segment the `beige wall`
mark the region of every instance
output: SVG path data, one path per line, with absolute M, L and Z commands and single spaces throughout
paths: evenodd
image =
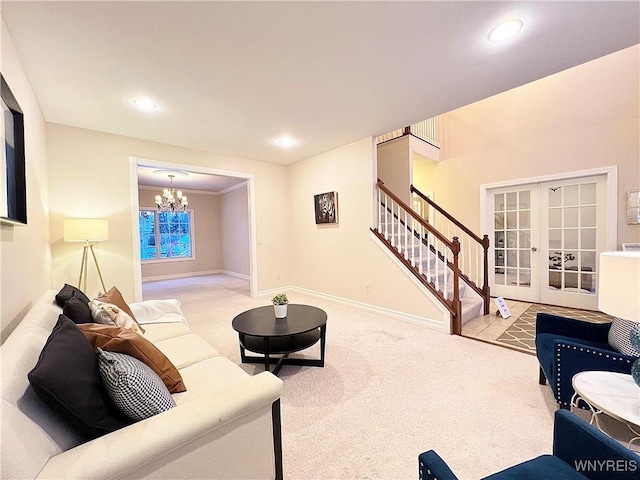
M 1 260 L 2 328 L 3 338 L 43 290 L 77 282 L 81 250 L 78 245 L 62 242 L 62 219 L 72 217 L 101 217 L 110 221 L 110 241 L 95 245 L 107 286 L 118 285 L 127 300 L 134 300 L 132 206 L 136 183 L 131 175 L 130 156 L 189 166 L 246 173 L 255 177 L 258 293 L 289 285 L 427 318 L 439 318 L 442 312 L 425 300 L 421 291 L 387 256 L 368 235 L 373 216 L 373 185 L 375 181 L 375 148 L 371 137 L 286 167 L 265 162 L 183 148 L 45 122 L 7 31 L 2 23 L 2 71 L 25 112 L 27 158 L 29 226 L 21 227 L 2 226 Z M 422 189 L 435 191 L 435 198 L 475 229 L 479 228 L 479 188 L 480 184 L 614 165 L 619 167 L 619 213 L 618 242 L 639 241 L 638 226 L 627 226 L 623 220 L 625 193 L 640 188 L 639 160 L 638 79 L 639 46 L 637 46 L 444 115 L 442 161 L 414 174 L 414 182 Z M 340 223 L 336 226 L 318 226 L 314 224 L 313 194 L 337 190 Z M 90 270 L 88 295 L 95 294 L 99 288 L 97 277 Z M 243 269 L 227 263 L 222 252 L 223 268 Z M 240 208 L 232 203 L 220 209 Z
M 285 167 L 260 161 L 194 150 L 56 124 L 47 124 L 50 179 L 51 230 L 54 280 L 56 284 L 66 281 L 75 281 L 79 259 L 76 246 L 62 242 L 62 219 L 70 217 L 92 217 L 107 218 L 110 222 L 110 241 L 96 245 L 106 286 L 117 285 L 127 300 L 132 301 L 135 290 L 131 261 L 133 257 L 132 206 L 131 192 L 138 187 L 131 184 L 129 156 L 191 166 L 252 174 L 255 176 L 257 255 L 257 276 L 258 290 L 267 290 L 290 284 L 288 264 L 283 265 L 280 259 L 286 256 L 289 249 L 289 215 L 287 171 Z M 99 289 L 98 280 L 90 276 L 87 294 L 92 295 Z M 280 279 L 276 280 L 276 272 L 280 273 Z
M 250 270 L 249 266 L 250 262 L 249 251 L 250 247 L 247 185 L 227 192 L 220 196 L 220 217 L 221 221 L 220 230 L 222 250 L 222 267 L 224 271 L 243 275 L 250 275 Z
M 378 145 L 377 150 L 377 177 L 381 179 L 387 188 L 389 189 L 407 204 L 411 206 L 411 195 L 409 187 L 412 182 L 412 159 L 413 155 L 410 146 L 411 136 L 406 135 Z
M 640 189 L 639 61 L 640 47 L 635 46 L 445 114 L 442 118 L 442 149 L 440 162 L 414 170 L 414 183 L 421 189 L 434 191 L 436 201 L 476 231 L 480 231 L 480 185 L 490 183 L 618 165 L 618 242 L 640 242 L 640 226 L 625 224 L 626 192 Z
M 289 166 L 289 196 L 291 207 L 291 252 L 286 258 L 290 266 L 294 286 L 322 293 L 417 316 L 442 321 L 442 313 L 428 301 L 424 295 L 408 276 L 398 267 L 370 237 L 370 228 L 373 224 L 373 189 L 375 174 L 375 148 L 371 137 L 308 159 Z M 314 214 L 314 195 L 330 191 L 338 191 L 338 225 L 316 225 Z M 366 292 L 365 284 L 370 286 L 370 293 Z
M 47 187 L 48 175 L 46 144 L 46 127 L 40 107 L 23 69 L 4 21 L 1 22 L 1 43 L 0 70 L 21 108 L 24 115 L 27 188 L 27 204 L 28 226 L 0 225 L 0 255 L 1 273 L 0 278 L 1 336 L 2 342 L 19 322 L 31 306 L 42 294 L 45 290 L 52 288 L 49 236 L 48 195 Z
M 142 280 L 163 277 L 175 277 L 197 275 L 199 271 L 205 274 L 222 268 L 221 221 L 220 199 L 218 195 L 185 191 L 189 201 L 189 210 L 193 210 L 193 231 L 192 236 L 194 257 L 192 259 L 178 260 L 154 263 L 144 262 L 142 266 Z M 148 187 L 138 188 L 140 208 L 148 208 L 155 209 L 155 195 L 161 192 L 161 188 L 152 189 Z

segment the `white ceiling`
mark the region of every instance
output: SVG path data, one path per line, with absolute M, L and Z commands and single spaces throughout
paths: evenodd
M 1 11 L 47 121 L 203 150 L 289 164 L 368 136 L 380 135 L 613 52 L 640 42 L 639 2 L 553 2 L 206 2 L 14 2 L 1 0 Z M 525 27 L 514 41 L 496 45 L 486 39 L 487 32 L 500 21 L 514 17 L 522 18 Z M 144 96 L 153 100 L 159 107 L 151 113 L 136 111 L 131 100 Z M 299 142 L 286 150 L 273 142 L 285 133 Z
M 138 165 L 137 169 L 139 185 L 159 187 L 159 190 L 169 187 L 170 183 L 169 173 L 176 174 L 172 181 L 175 188 L 186 190 L 191 190 L 220 193 L 229 188 L 239 184 L 244 184 L 247 180 L 242 178 L 222 176 L 190 172 L 171 171 L 157 167 L 142 166 Z M 183 177 L 179 174 L 187 174 Z

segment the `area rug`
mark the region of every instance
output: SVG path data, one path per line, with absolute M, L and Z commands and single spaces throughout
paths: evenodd
M 603 323 L 612 321 L 613 317 L 599 312 L 538 304 L 533 304 L 512 323 L 503 334 L 498 337 L 496 341 L 530 353 L 535 353 L 535 329 L 536 315 L 540 312 L 597 323 Z

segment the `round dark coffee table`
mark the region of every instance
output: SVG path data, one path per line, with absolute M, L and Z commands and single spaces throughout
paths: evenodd
M 313 306 L 294 304 L 289 304 L 286 318 L 276 319 L 273 306 L 265 306 L 252 309 L 240 314 L 233 319 L 232 326 L 239 334 L 239 340 L 242 363 L 264 363 L 265 370 L 270 370 L 271 362 L 276 364 L 272 373 L 277 375 L 283 365 L 324 366 L 325 343 L 327 315 L 323 310 Z M 308 348 L 315 344 L 320 340 L 320 359 L 289 358 L 289 354 Z M 260 354 L 263 356 L 247 356 L 245 350 Z M 283 355 L 274 359 L 272 355 Z

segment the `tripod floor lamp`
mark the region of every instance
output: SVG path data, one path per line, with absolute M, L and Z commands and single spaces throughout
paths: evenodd
M 63 234 L 65 242 L 84 242 L 84 244 L 80 274 L 78 282 L 78 288 L 86 293 L 87 283 L 87 266 L 89 253 L 91 254 L 99 276 L 103 291 L 106 292 L 106 288 L 101 273 L 93 248 L 92 242 L 105 241 L 109 239 L 108 226 L 108 221 L 105 219 L 63 219 Z

